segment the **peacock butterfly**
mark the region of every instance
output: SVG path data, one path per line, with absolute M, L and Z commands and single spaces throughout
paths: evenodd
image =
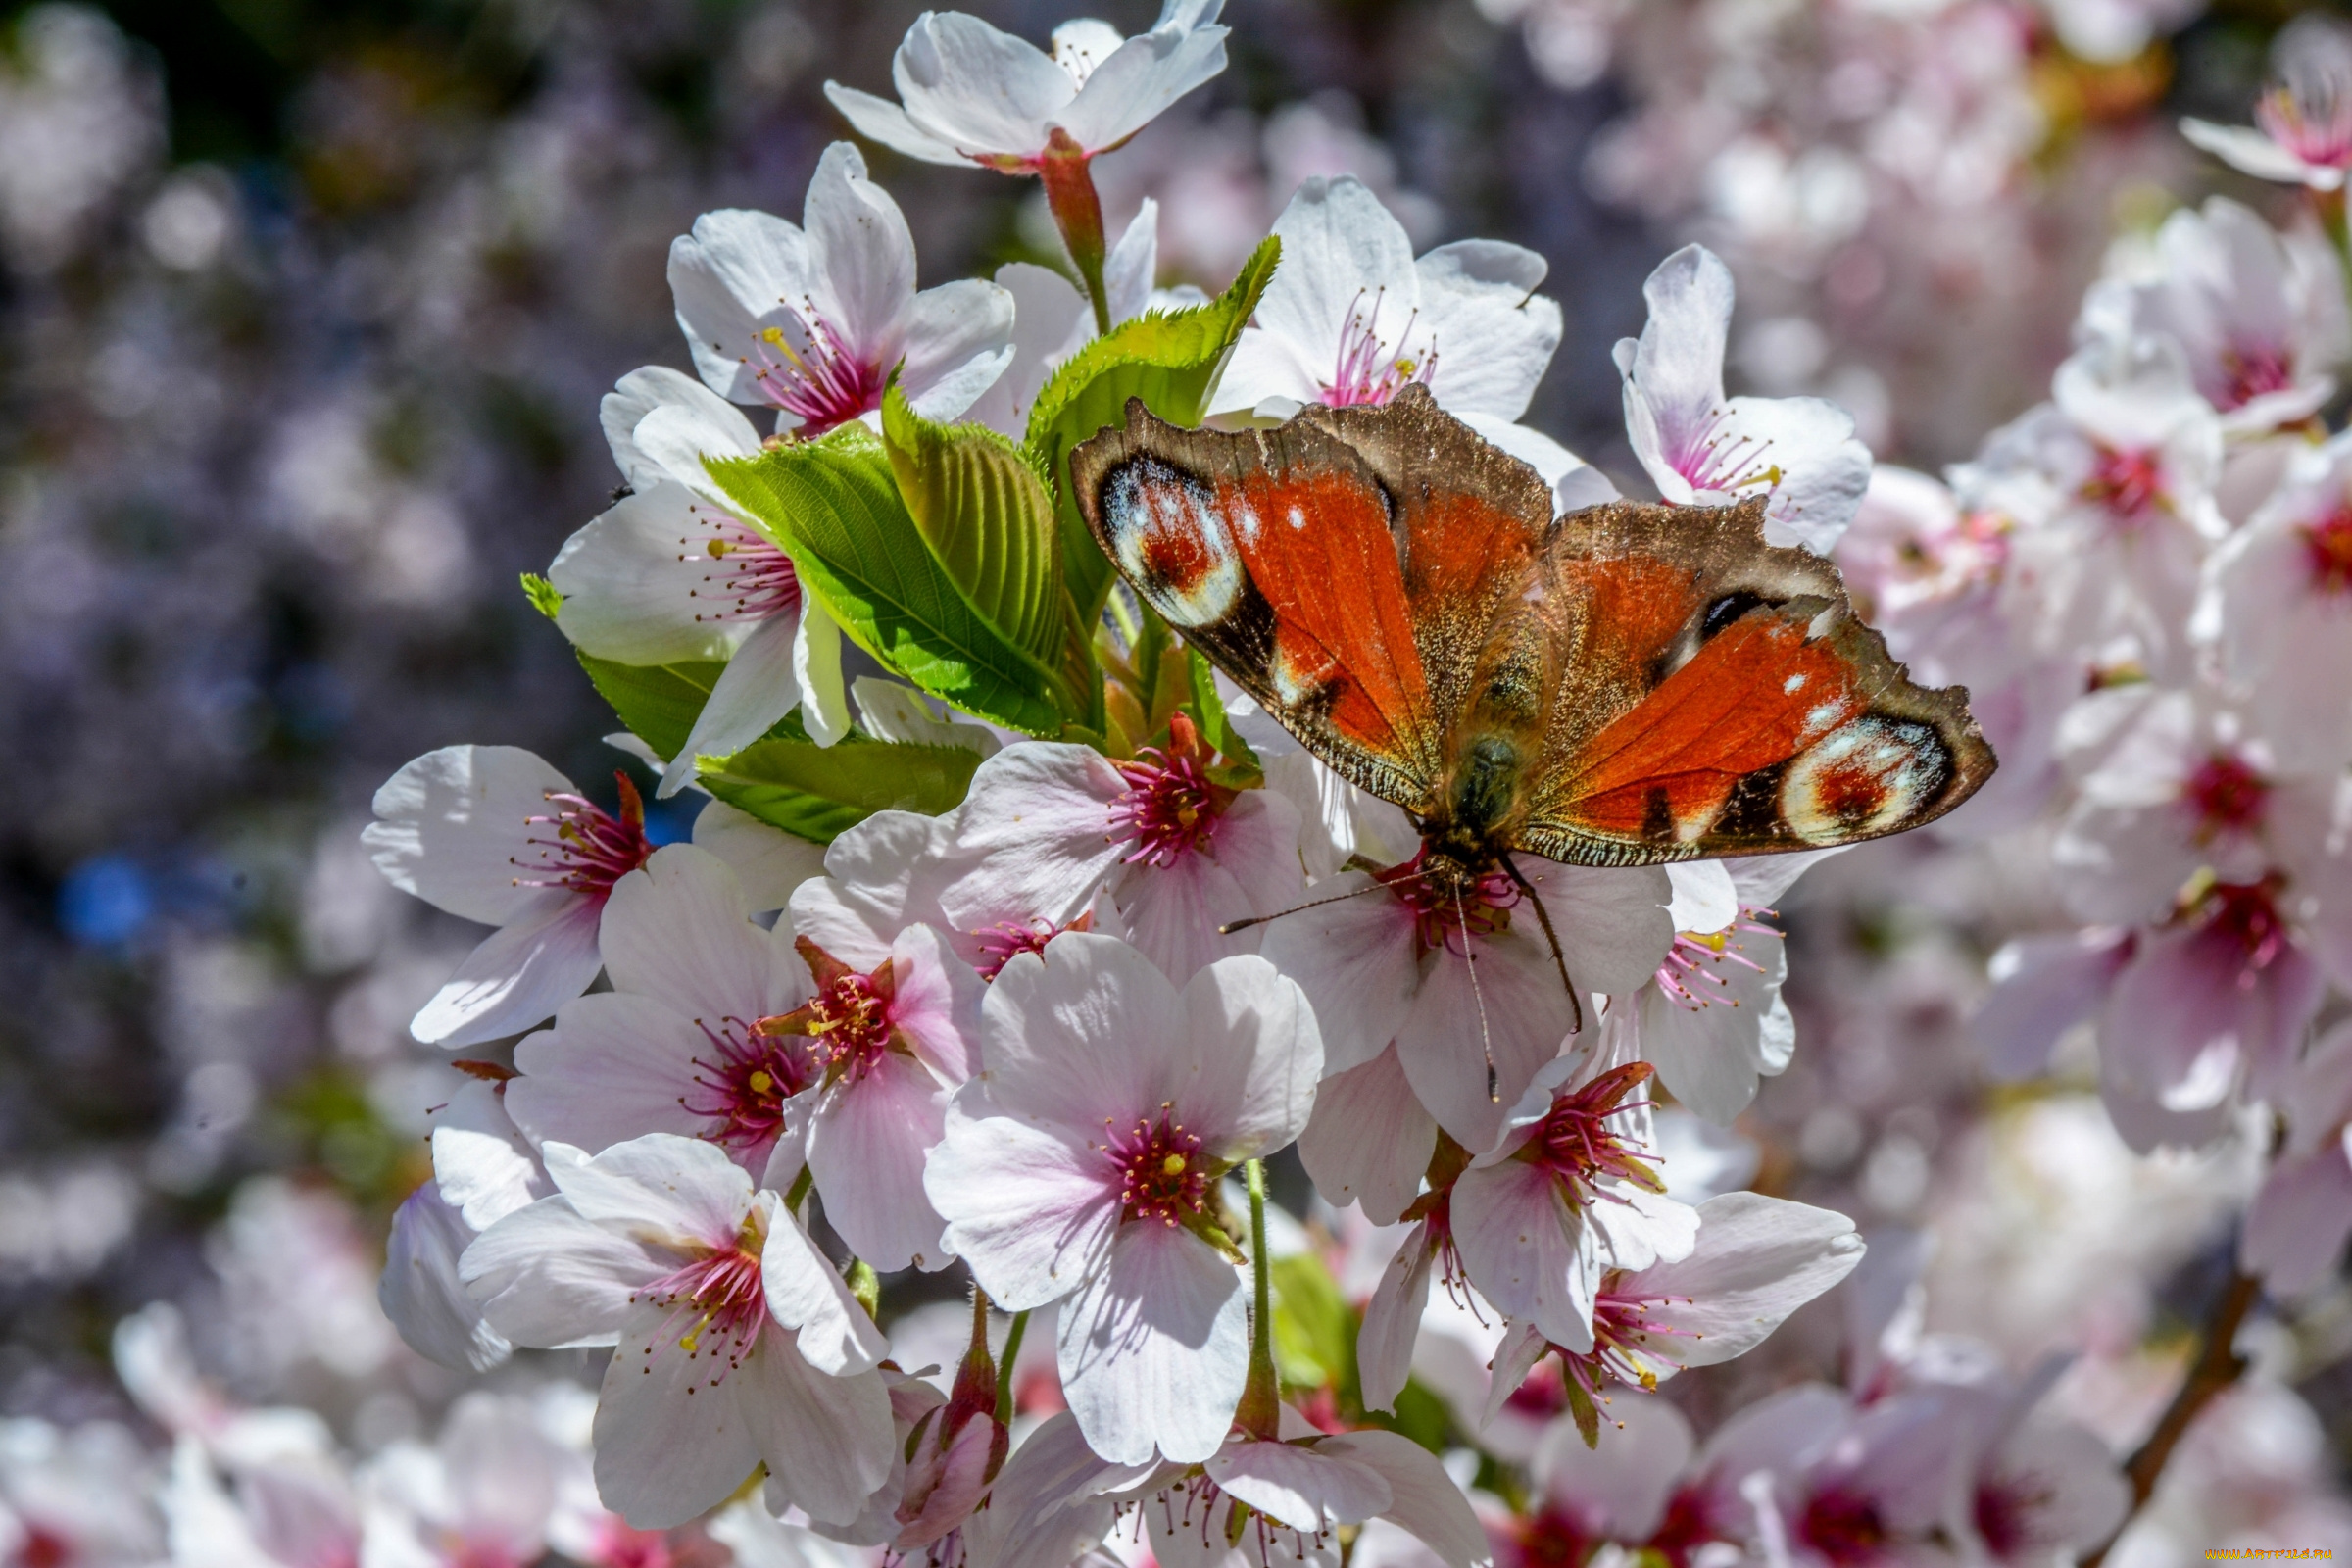
M 1499 870 L 1526 890 L 1513 851 L 1586 866 L 1635 865 L 1838 846 L 1913 828 L 1953 810 L 1996 766 L 1960 688 L 1921 689 L 1853 612 L 1835 564 L 1802 550 L 1766 545 L 1762 497 L 1727 509 L 1612 502 L 1554 517 L 1550 490 L 1531 467 L 1487 442 L 1414 384 L 1384 406 L 1308 409 L 1279 428 L 1225 432 L 1169 426 L 1131 399 L 1124 428 L 1103 430 L 1072 453 L 1075 493 L 1094 535 L 1136 593 L 1342 777 L 1406 809 L 1425 837 L 1420 872 L 1439 891 L 1471 889 Z

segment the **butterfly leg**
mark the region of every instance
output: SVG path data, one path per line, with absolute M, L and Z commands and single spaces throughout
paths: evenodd
M 1547 940 L 1559 973 L 1571 1003 L 1573 1023 L 1571 1032 L 1581 1034 L 1584 1026 L 1580 992 L 1570 974 L 1561 946 L 1546 907 L 1533 886 L 1516 865 L 1509 853 L 1499 856 L 1499 863 L 1535 908 L 1540 923 Z

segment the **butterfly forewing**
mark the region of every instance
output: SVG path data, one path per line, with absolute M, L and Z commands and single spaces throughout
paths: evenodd
M 1388 492 L 1357 453 L 1312 421 L 1236 433 L 1179 429 L 1155 419 L 1134 400 L 1125 429 L 1105 431 L 1072 453 L 1074 490 L 1096 538 L 1137 593 L 1343 777 L 1411 809 L 1427 808 L 1443 737 L 1418 652 Z

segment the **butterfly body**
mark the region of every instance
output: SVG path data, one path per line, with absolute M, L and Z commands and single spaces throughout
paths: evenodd
M 1104 431 L 1072 453 L 1073 482 L 1089 525 L 1134 590 L 1340 776 L 1406 809 L 1425 837 L 1421 873 L 1437 888 L 1472 889 L 1523 851 L 1568 863 L 1608 866 L 1810 849 L 1896 832 L 1944 814 L 1980 786 L 1995 765 L 1959 691 L 1917 688 L 1851 610 L 1834 565 L 1803 551 L 1765 545 L 1761 500 L 1731 508 L 1678 508 L 1616 502 L 1554 518 L 1549 489 L 1530 467 L 1490 445 L 1414 386 L 1384 407 L 1309 410 L 1280 428 L 1230 433 L 1170 427 L 1131 402 L 1125 428 Z

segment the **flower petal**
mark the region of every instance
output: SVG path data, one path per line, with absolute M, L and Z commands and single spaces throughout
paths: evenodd
M 664 773 L 658 794 L 665 799 L 693 780 L 700 757 L 725 757 L 756 741 L 799 704 L 803 693 L 796 664 L 800 615 L 787 612 L 766 617 L 733 654 L 699 713 L 686 740 Z
M 391 885 L 458 916 L 493 925 L 504 925 L 550 907 L 563 895 L 515 883 L 512 858 L 522 855 L 531 830 L 524 819 L 545 812 L 549 795 L 571 792 L 573 784 L 533 753 L 513 747 L 452 746 L 414 759 L 377 790 L 371 807 L 376 819 L 361 835 L 376 866 Z
M 1592 1346 L 1592 1314 L 1600 1277 L 1600 1250 L 1590 1214 L 1564 1200 L 1557 1178 L 1541 1166 L 1507 1159 L 1464 1171 L 1454 1187 L 1450 1210 L 1455 1241 L 1469 1281 L 1508 1318 L 1530 1322 L 1552 1343 L 1582 1354 Z
M 1103 1266 L 1091 1273 L 1060 1313 L 1058 1358 L 1065 1396 L 1092 1449 L 1115 1463 L 1142 1464 L 1154 1450 L 1180 1464 L 1205 1460 L 1219 1448 L 1243 1391 L 1248 1350 L 1248 1298 L 1239 1269 L 1184 1228 L 1146 1222 L 1121 1226 Z
M 1360 1389 L 1365 1409 L 1391 1412 L 1411 1375 L 1413 1354 L 1428 1298 L 1435 1256 L 1426 1221 L 1416 1225 L 1391 1260 L 1364 1310 L 1357 1345 Z
M 1366 1218 L 1379 1225 L 1394 1224 L 1417 1195 L 1437 1143 L 1438 1125 L 1414 1095 L 1393 1046 L 1362 1065 L 1324 1079 L 1317 1091 L 1312 1116 L 1298 1140 L 1299 1154 L 1320 1196 L 1337 1209 L 1360 1201 Z
M 1040 955 L 1018 955 L 1003 967 L 983 1004 L 983 1056 L 994 1102 L 1029 1121 L 1083 1140 L 1097 1137 L 1105 1116 L 1128 1120 L 1168 1102 L 1186 1103 L 1198 1065 L 1188 1054 L 1187 1015 L 1177 991 L 1152 962 L 1122 941 L 1083 932 L 1065 932 L 1054 938 Z
M 1768 1337 L 1788 1316 L 1845 1278 L 1861 1260 L 1865 1249 L 1849 1218 L 1841 1213 L 1744 1192 L 1722 1194 L 1699 1206 L 1697 1243 L 1688 1256 L 1614 1279 L 1606 1291 L 1613 1298 L 1651 1300 L 1643 1330 L 1628 1337 L 1640 1356 L 1663 1377 L 1682 1367 L 1718 1364 L 1743 1353 Z
M 511 1342 L 486 1322 L 481 1307 L 467 1293 L 458 1274 L 459 1259 L 475 1235 L 456 1208 L 445 1200 L 434 1183 L 428 1181 L 404 1200 L 393 1216 L 377 1299 L 384 1312 L 413 1350 L 452 1370 L 483 1372 L 505 1361 L 513 1351 Z
M 1415 957 L 1415 921 L 1411 909 L 1388 891 L 1369 891 L 1373 880 L 1363 872 L 1347 872 L 1315 885 L 1315 900 L 1332 901 L 1272 921 L 1259 951 L 1305 992 L 1314 1008 L 1324 1046 L 1326 1072 L 1340 1073 L 1375 1059 L 1396 1034 L 1421 984 Z
M 598 948 L 599 905 L 595 900 L 549 889 L 549 897 L 532 916 L 514 921 L 482 941 L 411 1022 L 411 1034 L 421 1043 L 454 1049 L 514 1035 L 548 1018 L 561 1004 L 586 990 L 602 967 Z
M 715 856 L 731 869 L 743 894 L 745 912 L 753 915 L 784 907 L 799 885 L 822 873 L 825 848 L 776 828 L 722 802 L 710 801 L 695 817 L 692 843 Z
M 1311 1535 L 1340 1524 L 1357 1524 L 1388 1509 L 1394 1496 L 1381 1472 L 1340 1453 L 1326 1453 L 1321 1445 L 1310 1446 L 1264 1440 L 1227 1442 L 1203 1466 L 1208 1479 L 1237 1499 L 1286 1527 Z
M 685 548 L 707 530 L 695 509 L 708 505 L 657 468 L 647 482 L 569 537 L 549 568 L 549 580 L 564 597 L 556 616 L 560 630 L 586 654 L 625 663 L 650 664 L 725 659 L 746 632 L 744 623 L 698 616 L 696 593 L 705 588 L 713 564 L 699 547 Z
M 969 161 L 957 149 L 915 126 L 902 106 L 830 80 L 823 84 L 826 97 L 858 133 L 909 157 L 928 163 L 968 167 Z
M 869 1496 L 887 1483 L 892 1471 L 894 1437 L 889 1395 L 882 1374 L 871 1370 L 830 1377 L 807 1361 L 789 1331 L 771 1324 L 762 1335 L 757 1351 L 727 1380 L 759 1453 L 767 1465 L 770 1487 L 819 1523 L 845 1524 L 858 1518 Z
M 928 1155 L 924 1189 L 947 1223 L 942 1247 L 965 1259 L 979 1283 L 1004 1311 L 1030 1310 L 1061 1298 L 1099 1265 L 1119 1218 L 1119 1176 L 1101 1152 L 1077 1135 L 1062 1135 L 998 1111 L 977 1080 L 950 1105 L 943 1140 Z
M 925 290 L 911 302 L 900 383 L 915 412 L 925 417 L 942 421 L 959 418 L 1012 364 L 1016 302 L 1011 292 L 991 281 L 964 278 Z
M 592 1153 L 651 1132 L 702 1138 L 721 1125 L 685 1107 L 697 1089 L 698 1055 L 710 1050 L 710 1041 L 691 1018 L 653 999 L 617 993 L 599 993 L 575 999 L 559 1010 L 554 1028 L 532 1034 L 517 1046 L 514 1060 L 520 1074 L 506 1085 L 506 1102 L 517 1125 L 539 1142 L 555 1140 Z
M 936 1269 L 949 1259 L 940 1243 L 942 1220 L 924 1193 L 925 1155 L 942 1139 L 947 1092 L 921 1063 L 896 1051 L 884 1053 L 862 1076 L 844 1080 L 825 1092 L 808 1130 L 807 1157 L 831 1225 L 858 1256 L 885 1273 L 914 1264 Z
M 668 1310 L 648 1302 L 633 1311 L 605 1375 L 593 1427 L 594 1471 L 600 1501 L 639 1530 L 663 1530 L 685 1524 L 719 1505 L 741 1486 L 762 1457 L 740 1400 L 723 1391 L 761 1357 L 759 1349 L 721 1382 L 713 1383 L 711 1362 L 684 1351 Z
M 713 391 L 737 404 L 761 405 L 768 402 L 755 367 L 765 364 L 759 337 L 765 323 L 788 309 L 784 303 L 811 295 L 818 281 L 807 237 L 796 225 L 766 213 L 744 210 L 718 210 L 698 217 L 691 234 L 673 241 L 666 268 L 678 324 L 687 339 L 702 379 Z
M 1344 1457 L 1378 1473 L 1387 1483 L 1393 1499 L 1380 1515 L 1409 1531 L 1450 1568 L 1469 1568 L 1492 1557 L 1492 1546 L 1466 1497 L 1433 1453 L 1399 1434 L 1376 1428 L 1322 1437 L 1313 1446 L 1318 1454 Z
M 1182 995 L 1187 1037 L 1185 1052 L 1199 1071 L 1177 1103 L 1187 1122 L 1219 1158 L 1234 1163 L 1270 1153 L 1292 1143 L 1308 1122 L 1321 1074 L 1322 1054 L 1314 1016 L 1301 990 L 1261 956 L 1247 955 L 1221 959 L 1195 974 Z
M 616 991 L 651 998 L 685 1017 L 757 1019 L 767 999 L 769 962 L 766 935 L 744 918 L 744 898 L 734 876 L 718 858 L 691 845 L 671 845 L 657 851 L 643 867 L 617 881 L 607 904 L 600 938 L 606 968 Z

